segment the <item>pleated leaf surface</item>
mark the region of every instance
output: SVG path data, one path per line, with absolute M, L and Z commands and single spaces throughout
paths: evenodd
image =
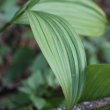
M 86 72 L 86 81 L 84 90 L 82 96 L 80 100 L 80 102 L 87 101 L 92 101 L 104 98 L 110 96 L 110 65 L 106 65 L 102 64 L 104 65 L 91 65 L 87 67 Z
M 84 49 L 81 41 L 79 37 L 69 23 L 65 20 L 64 19 L 54 15 L 42 12 L 35 12 L 29 11 L 27 13 L 32 30 L 34 34 L 36 40 L 39 45 L 40 48 L 47 60 L 54 73 L 58 80 L 60 85 L 61 85 L 64 95 L 66 99 L 67 104 L 66 105 L 67 110 L 70 110 L 78 100 L 82 92 L 84 86 L 84 82 L 85 78 L 84 71 L 86 63 L 86 61 Z
M 107 21 L 106 17 L 104 13 L 93 1 L 85 0 L 41 0 L 39 3 L 34 5 L 31 10 L 37 11 L 41 11 L 50 13 L 56 15 L 58 15 L 66 19 L 76 30 L 80 35 L 89 36 L 99 36 L 104 33 L 105 28 L 107 23 Z M 29 24 L 29 22 L 26 14 L 24 13 L 18 21 L 17 21 L 18 23 Z

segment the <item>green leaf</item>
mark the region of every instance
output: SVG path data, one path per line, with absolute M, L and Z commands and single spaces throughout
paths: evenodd
M 73 106 L 78 100 L 82 92 L 84 84 L 85 77 L 84 76 L 84 71 L 86 63 L 84 49 L 79 37 L 69 23 L 65 20 L 64 19 L 57 16 L 41 12 L 36 12 L 28 11 L 27 13 L 30 23 L 32 30 L 34 34 L 35 38 L 39 45 L 41 49 L 49 64 L 57 78 L 61 86 L 66 99 L 67 105 L 67 110 L 70 110 Z
M 47 85 L 53 87 L 54 87 L 58 86 L 58 82 L 55 77 L 52 70 L 50 68 L 45 58 L 42 53 L 40 53 L 35 60 L 32 67 L 33 75 L 32 73 L 33 77 L 32 80 L 34 80 L 31 82 L 34 82 L 35 79 L 35 82 L 37 82 L 32 84 L 34 84 L 38 83 L 40 80 L 37 79 L 41 79 L 42 76 L 42 83 L 43 81 L 44 85 Z M 36 76 L 34 79 L 34 75 L 35 73 L 36 75 L 39 74 L 37 78 Z
M 32 77 L 30 77 L 23 83 L 32 89 L 36 90 L 37 89 L 42 85 L 44 84 L 44 79 L 43 81 L 42 73 L 41 72 L 36 70 L 36 72 L 35 72 L 30 76 Z
M 47 12 L 49 13 L 60 16 L 66 19 L 76 30 L 80 35 L 91 36 L 99 36 L 104 33 L 104 32 L 106 25 L 107 21 L 106 17 L 104 13 L 96 4 L 91 1 L 87 0 L 46 0 L 42 1 L 37 4 L 35 4 L 33 8 L 30 10 L 39 11 Z M 29 22 L 26 14 L 25 12 L 17 22 L 20 23 L 25 24 L 29 24 Z
M 110 96 L 110 65 L 91 65 L 87 67 L 86 72 L 86 76 L 87 74 L 86 79 L 86 83 L 85 88 L 84 90 L 80 101 L 82 102 L 85 101 L 91 101 L 103 98 Z
M 35 72 L 41 70 L 39 71 L 44 71 L 48 68 L 48 64 L 44 56 L 42 55 L 44 54 L 39 53 L 41 54 L 37 55 L 36 59 L 35 59 L 32 67 L 32 71 Z
M 41 109 L 45 106 L 46 102 L 45 99 L 44 99 L 40 97 L 38 97 L 34 95 L 33 96 L 32 94 L 31 99 L 34 104 L 37 109 L 38 107 L 38 110 L 43 110 Z
M 19 49 L 18 50 L 15 54 L 13 58 L 13 60 L 9 68 L 5 74 L 5 78 L 3 82 L 4 84 L 5 85 L 11 82 L 18 80 L 20 77 L 21 79 L 21 77 L 26 70 L 32 62 L 34 57 L 34 53 L 33 50 L 29 49 L 31 48 L 25 47 L 23 47 Z

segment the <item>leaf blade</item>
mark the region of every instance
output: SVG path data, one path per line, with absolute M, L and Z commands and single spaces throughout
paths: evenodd
M 81 102 L 86 101 L 91 101 L 104 98 L 110 96 L 110 89 L 109 87 L 110 83 L 110 79 L 109 81 L 110 77 L 110 65 L 91 65 L 87 67 L 86 72 L 86 79 L 87 79 L 86 81 L 85 88 L 83 92 L 82 96 L 80 100 Z
M 66 19 L 76 30 L 80 35 L 91 36 L 99 36 L 104 33 L 107 22 L 107 21 L 106 17 L 104 13 L 96 4 L 91 1 L 85 0 L 87 1 L 81 0 L 58 0 L 60 1 L 54 0 L 49 0 L 45 1 L 41 1 L 32 8 L 31 10 L 37 11 L 41 11 L 56 15 L 60 16 Z M 18 23 L 28 24 L 29 23 L 28 19 L 23 20 L 26 22 L 22 22 L 22 19 L 24 19 L 23 16 L 26 16 L 25 12 L 21 19 L 18 20 Z
M 67 110 L 71 109 L 72 107 L 77 101 L 78 100 L 83 89 L 84 81 L 84 69 L 86 64 L 85 57 L 84 49 L 80 40 L 78 37 L 78 36 L 73 30 L 69 24 L 63 19 L 57 16 L 41 12 L 34 12 L 30 11 L 29 13 L 28 11 L 28 16 L 32 30 L 37 41 L 42 51 L 48 62 L 55 74 L 61 86 L 65 96 L 67 103 Z

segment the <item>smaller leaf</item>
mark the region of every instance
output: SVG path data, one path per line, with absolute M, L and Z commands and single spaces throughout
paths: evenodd
M 37 83 L 39 78 L 41 79 L 40 77 L 36 78 L 38 77 L 34 78 L 34 74 L 36 74 L 37 77 L 37 74 L 41 73 L 40 74 L 41 77 L 42 75 L 42 82 L 44 82 L 44 85 L 48 85 L 49 86 L 54 87 L 58 86 L 58 82 L 55 77 L 52 70 L 50 68 L 43 54 L 41 53 L 40 53 L 35 60 L 33 65 L 32 68 L 33 73 L 33 77 L 35 80 L 36 84 Z
M 46 102 L 43 98 L 32 95 L 31 98 L 31 99 L 34 104 L 37 109 L 38 107 L 38 110 L 43 110 L 41 109 L 45 106 Z
M 37 72 L 32 73 L 31 78 L 30 76 L 28 80 L 26 80 L 25 84 L 29 86 L 31 88 L 37 90 L 35 89 L 39 89 L 37 88 L 45 83 L 44 82 L 41 71 L 37 70 L 35 71 Z
M 36 58 L 34 61 L 32 68 L 32 71 L 35 72 L 38 70 L 39 72 L 39 70 L 42 71 L 42 70 L 45 71 L 45 69 L 49 67 L 49 66 L 44 56 L 42 56 L 44 55 L 40 53 Z
M 89 101 L 91 101 L 104 98 L 110 96 L 110 65 L 91 65 L 87 67 L 86 72 L 86 82 L 84 90 L 82 96 L 80 100 L 80 102 Z

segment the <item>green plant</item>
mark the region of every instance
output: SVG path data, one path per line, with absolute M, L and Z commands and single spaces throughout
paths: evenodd
M 52 69 L 60 85 L 61 85 L 64 95 L 66 99 L 66 108 L 67 110 L 71 110 L 75 104 L 78 103 L 78 101 L 84 101 L 84 99 L 86 99 L 86 95 L 85 94 L 93 94 L 89 90 L 84 89 L 84 85 L 85 87 L 92 84 L 89 80 L 86 80 L 86 77 L 88 79 L 90 76 L 89 76 L 89 73 L 93 74 L 95 76 L 91 71 L 95 71 L 96 72 L 96 74 L 100 74 L 100 77 L 97 76 L 95 77 L 96 78 L 95 81 L 98 81 L 96 82 L 97 83 L 99 84 L 98 87 L 103 79 L 103 72 L 102 71 L 98 73 L 98 72 L 96 72 L 98 66 L 101 66 L 105 73 L 107 69 L 103 69 L 104 68 L 107 66 L 109 68 L 110 66 L 108 65 L 94 65 L 95 67 L 89 66 L 86 70 L 86 56 L 85 55 L 84 47 L 83 47 L 82 41 L 80 40 L 79 35 L 83 35 L 83 36 L 99 36 L 104 33 L 105 27 L 106 27 L 107 20 L 105 15 L 102 10 L 94 3 L 88 0 L 29 0 L 24 6 L 21 10 L 18 11 L 11 21 L 6 24 L 3 28 L 1 28 L 1 31 L 3 31 L 7 26 L 12 23 L 18 23 L 18 24 L 29 24 L 35 37 L 36 40 L 42 52 L 44 55 L 50 66 Z M 91 100 L 93 100 L 99 97 L 98 95 L 100 95 L 95 93 L 94 97 Z M 107 80 L 107 83 L 105 84 L 104 87 L 107 87 L 109 85 L 109 81 Z M 109 89 L 107 90 L 107 93 L 105 92 L 104 96 L 109 95 Z M 104 88 L 100 86 L 102 91 L 104 90 Z M 90 71 L 89 73 L 84 71 L 87 70 Z M 97 85 L 96 86 L 94 86 L 96 89 Z M 87 77 L 85 73 L 87 73 Z M 88 70 L 89 67 L 90 69 Z M 109 75 L 107 74 L 108 77 Z M 93 69 L 91 70 L 91 68 Z M 89 88 L 89 87 L 86 87 Z M 94 91 L 94 88 L 93 91 Z M 92 80 L 92 78 L 91 79 Z

